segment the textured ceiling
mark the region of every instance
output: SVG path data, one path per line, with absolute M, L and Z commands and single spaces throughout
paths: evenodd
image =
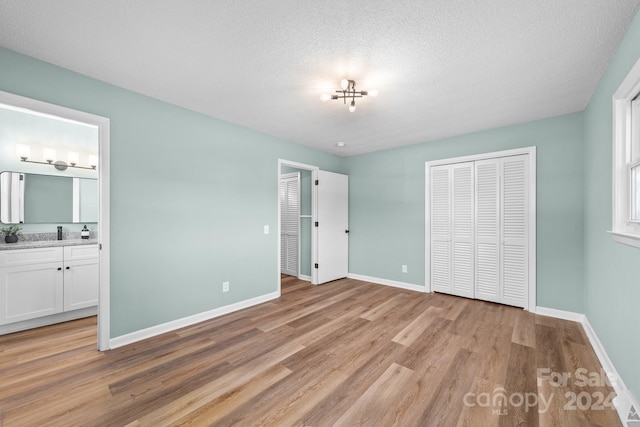
M 232 0 L 205 1 L 135 0 L 0 0 L 0 45 L 112 84 L 281 138 L 345 156 L 416 143 L 583 110 L 608 62 L 637 11 L 640 0 L 488 0 L 356 1 Z M 337 88 L 342 78 L 356 79 L 358 89 L 379 88 L 380 96 L 357 101 L 357 111 L 351 114 L 341 101 L 320 102 L 320 94 Z M 347 143 L 343 149 L 334 145 L 340 141 Z

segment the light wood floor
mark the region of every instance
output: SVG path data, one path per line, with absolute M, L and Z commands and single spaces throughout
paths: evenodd
M 95 350 L 96 320 L 90 318 L 0 337 L 0 426 L 160 426 L 165 425 L 396 426 L 620 426 L 614 410 L 593 407 L 601 392 L 605 398 L 612 390 L 595 383 L 581 388 L 574 374 L 579 367 L 593 373 L 601 369 L 581 327 L 575 323 L 537 316 L 517 308 L 437 294 L 425 294 L 345 279 L 316 287 L 289 277 L 283 279 L 283 293 L 280 299 L 121 348 L 102 353 Z M 555 387 L 543 372 L 538 379 L 538 367 L 559 373 L 572 373 L 565 386 Z M 532 402 L 540 396 L 551 403 L 527 409 L 520 398 Z M 508 399 L 504 407 L 490 401 L 502 394 Z M 570 400 L 582 392 L 580 405 Z

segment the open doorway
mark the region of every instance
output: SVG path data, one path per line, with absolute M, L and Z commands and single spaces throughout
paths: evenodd
M 94 154 L 97 158 L 80 162 L 77 157 L 79 153 L 69 151 L 67 159 L 68 163 L 64 167 L 75 168 L 90 171 L 95 166 L 94 174 L 97 175 L 97 206 L 87 207 L 87 211 L 93 209 L 97 212 L 96 239 L 98 266 L 98 315 L 97 346 L 99 350 L 108 350 L 110 336 L 109 327 L 109 314 L 110 310 L 109 291 L 109 146 L 110 123 L 109 119 L 80 111 L 0 91 L 0 107 L 14 112 L 18 112 L 35 117 L 44 118 L 94 129 L 97 137 L 97 147 Z M 52 148 L 46 146 L 48 153 L 40 146 L 38 150 L 43 152 L 42 158 L 36 158 L 28 164 L 38 163 L 40 167 L 53 169 L 55 162 L 48 158 L 54 152 Z M 81 222 L 83 213 L 82 206 L 74 199 L 72 208 L 73 218 Z M 84 186 L 80 183 L 74 181 L 72 185 L 74 197 L 90 189 L 91 185 Z M 16 142 L 10 147 L 4 147 L 3 157 L 16 156 Z M 73 257 L 82 258 L 82 251 L 70 251 L 69 260 Z M 31 159 L 31 154 L 27 155 L 23 154 L 19 156 L 23 161 Z M 71 275 L 74 280 L 82 275 Z M 64 170 L 61 165 L 56 170 Z M 66 269 L 74 270 L 68 265 Z M 62 270 L 61 266 L 54 270 Z M 21 222 L 26 225 L 26 220 Z M 73 305 L 73 301 L 68 304 Z
M 280 159 L 278 163 L 278 284 L 278 290 L 281 291 L 282 279 L 281 273 L 293 276 L 303 280 L 309 281 L 313 284 L 317 284 L 316 275 L 313 266 L 316 255 L 316 230 L 313 226 L 316 214 L 316 190 L 313 183 L 317 177 L 319 167 Z M 296 220 L 294 227 L 283 224 L 283 217 L 288 218 L 288 221 Z M 293 197 L 287 201 L 290 190 Z M 287 206 L 291 209 L 287 216 Z M 296 199 L 299 206 L 295 207 Z M 284 187 L 282 182 L 288 182 Z M 287 254 L 288 249 L 291 253 Z

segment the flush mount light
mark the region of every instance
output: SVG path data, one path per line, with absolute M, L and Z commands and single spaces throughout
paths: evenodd
M 323 102 L 331 100 L 343 99 L 345 105 L 347 104 L 347 100 L 350 100 L 349 107 L 349 112 L 355 112 L 356 108 L 355 101 L 356 98 L 361 98 L 368 95 L 374 97 L 378 95 L 378 91 L 374 89 L 369 91 L 355 91 L 356 84 L 355 80 L 342 79 L 340 85 L 341 89 L 334 91 L 337 93 L 332 95 L 327 93 L 322 94 L 320 98 Z

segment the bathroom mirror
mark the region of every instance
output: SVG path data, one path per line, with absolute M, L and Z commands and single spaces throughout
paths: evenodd
M 28 224 L 45 223 L 98 223 L 98 179 L 68 177 L 4 171 L 0 174 L 0 222 L 8 224 L 24 223 Z

